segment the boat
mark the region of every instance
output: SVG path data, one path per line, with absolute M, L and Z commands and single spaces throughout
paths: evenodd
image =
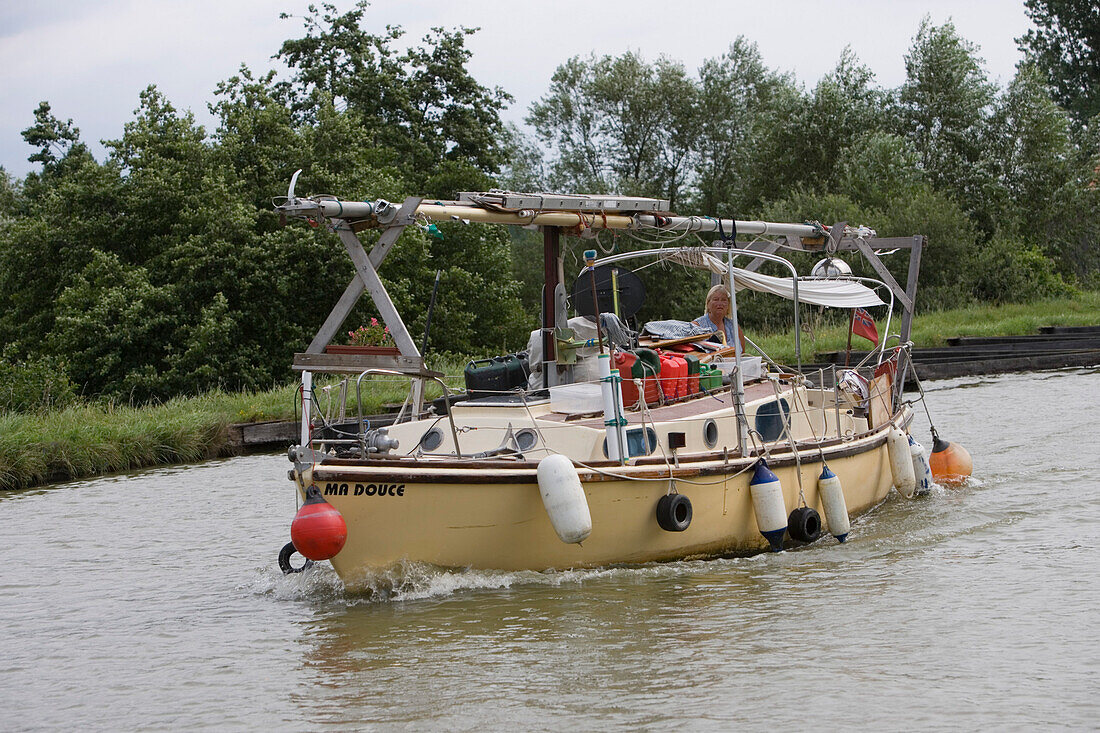
M 845 541 L 853 519 L 881 504 L 893 489 L 910 498 L 929 485 L 928 456 L 908 434 L 914 407 L 902 395 L 923 237 L 878 238 L 873 230 L 845 224 L 777 223 L 672 214 L 667 201 L 617 196 L 472 192 L 451 201 L 357 201 L 295 195 L 297 173 L 277 212 L 325 226 L 346 246 L 357 273 L 308 348 L 295 356 L 294 369 L 301 373 L 301 439 L 290 451 L 291 477 L 301 504 L 279 564 L 289 574 L 326 558 L 348 587 L 366 582 L 377 572 L 407 562 L 454 568 L 544 571 L 751 554 L 811 543 L 826 535 Z M 457 221 L 539 228 L 543 234 L 545 277 L 541 328 L 532 335 L 531 350 L 467 366 L 465 393 L 452 394 L 442 374 L 429 369 L 378 275 L 378 268 L 405 227 Z M 766 354 L 750 355 L 738 340 L 716 348 L 729 359 L 714 365 L 713 334 L 641 336 L 626 325 L 627 261 L 669 261 L 708 270 L 713 283 L 733 283 L 730 317 L 737 323 L 736 292 L 746 286 L 785 298 L 794 306 L 796 365 L 778 365 Z M 798 318 L 800 302 L 846 308 L 888 306 L 887 334 L 896 305 L 901 307 L 900 328 L 860 363 L 845 370 L 803 369 Z M 397 344 L 394 355 L 331 353 L 326 350 L 359 297 L 368 293 Z M 562 237 L 590 238 L 604 228 L 642 235 L 658 245 L 599 258 L 592 249 L 570 296 L 562 280 Z M 409 396 L 396 420 L 384 426 L 346 410 L 376 376 L 409 380 Z M 891 276 L 878 251 L 908 249 L 910 272 L 904 288 Z M 780 249 L 824 254 L 810 276 L 798 276 Z M 853 278 L 841 252 L 863 255 L 882 279 Z M 684 246 L 685 234 L 718 233 L 717 241 Z M 765 261 L 787 269 L 789 278 L 758 273 Z M 369 254 L 358 235 L 366 230 L 379 233 Z M 427 387 L 435 382 L 443 395 L 425 408 Z M 339 399 L 320 400 L 316 385 L 327 379 L 327 393 Z M 697 348 L 695 364 L 672 347 Z M 961 475 L 961 460 L 939 461 Z M 301 567 L 290 561 L 295 552 L 308 558 Z M 966 450 L 935 438 L 956 454 Z M 570 307 L 587 311 L 570 319 Z

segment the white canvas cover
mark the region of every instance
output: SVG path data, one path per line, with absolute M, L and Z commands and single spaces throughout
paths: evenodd
M 852 308 L 885 305 L 884 301 L 871 289 L 857 282 L 840 279 L 798 280 L 798 302 L 837 308 Z M 774 277 L 739 268 L 734 268 L 735 285 L 738 291 L 745 289 L 773 294 L 790 300 L 794 300 L 794 289 L 791 278 Z M 662 259 L 710 271 L 723 276 L 727 275 L 727 265 L 712 255 L 702 252 L 679 252 Z

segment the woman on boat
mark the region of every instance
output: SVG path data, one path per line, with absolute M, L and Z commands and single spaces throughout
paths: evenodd
M 723 345 L 732 345 L 735 334 L 740 338 L 742 351 L 745 347 L 744 335 L 740 334 L 733 321 L 727 316 L 730 306 L 730 293 L 724 285 L 719 284 L 712 287 L 708 292 L 705 303 L 705 313 L 691 322 L 694 324 L 719 333 L 719 339 Z

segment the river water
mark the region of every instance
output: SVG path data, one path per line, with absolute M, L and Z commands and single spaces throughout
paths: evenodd
M 0 730 L 28 729 L 599 729 L 859 729 L 1096 728 L 1100 713 L 1100 452 L 1096 448 L 1100 370 L 1075 370 L 933 382 L 926 387 L 939 433 L 970 448 L 977 476 L 964 488 L 907 501 L 895 495 L 855 524 L 847 545 L 828 539 L 798 551 L 749 558 L 558 573 L 447 572 L 417 566 L 397 571 L 371 595 L 346 595 L 327 562 L 302 575 L 282 576 L 275 563 L 296 507 L 284 456 L 251 456 L 0 494 L 0 529 L 7 555 L 0 573 Z M 913 434 L 929 443 L 923 416 Z

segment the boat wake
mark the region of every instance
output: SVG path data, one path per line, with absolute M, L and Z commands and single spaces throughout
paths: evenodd
M 265 570 L 255 588 L 260 594 L 273 596 L 278 599 L 315 602 L 336 601 L 352 606 L 361 604 L 396 603 L 445 598 L 476 591 L 506 591 L 517 588 L 580 586 L 607 580 L 640 584 L 661 578 L 671 578 L 698 573 L 711 573 L 765 560 L 765 554 L 748 557 L 712 558 L 633 566 L 539 571 L 520 571 L 453 569 L 415 562 L 401 562 L 365 573 L 346 586 L 331 567 L 319 565 L 304 573 L 287 575 Z

